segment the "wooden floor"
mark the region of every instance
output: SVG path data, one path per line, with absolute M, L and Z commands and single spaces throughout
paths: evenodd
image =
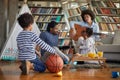
M 54 76 L 56 75 L 55 73 L 51 73 L 47 72 L 41 73 L 31 71 L 29 75 L 21 75 L 21 72 L 18 67 L 19 65 L 18 61 L 17 63 L 15 62 L 6 62 L 0 61 L 0 80 L 120 80 L 120 78 L 116 78 L 116 79 L 111 77 L 111 72 L 114 71 L 119 71 L 120 73 L 120 68 L 113 68 L 109 70 L 105 69 L 101 70 L 102 69 L 82 69 L 84 68 L 78 69 L 74 69 L 66 70 L 68 69 L 63 69 L 62 74 L 63 72 L 63 76 L 62 77 L 58 77 Z

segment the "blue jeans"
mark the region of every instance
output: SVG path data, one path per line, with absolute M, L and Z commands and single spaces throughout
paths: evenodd
M 36 71 L 40 72 L 44 72 L 46 70 L 46 66 L 45 65 L 38 57 L 37 55 L 36 59 L 32 60 L 29 61 L 32 63 L 33 63 L 34 69 Z

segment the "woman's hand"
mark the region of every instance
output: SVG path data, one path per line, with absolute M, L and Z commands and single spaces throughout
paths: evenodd
M 75 28 L 71 28 L 69 34 L 70 32 L 70 37 L 73 38 L 76 34 L 76 32 Z
M 39 50 L 38 52 L 36 49 L 35 53 L 39 56 L 37 57 L 41 58 L 41 54 Z

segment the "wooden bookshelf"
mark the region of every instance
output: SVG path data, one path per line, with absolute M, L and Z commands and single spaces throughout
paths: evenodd
M 66 24 L 64 19 L 63 21 L 64 15 L 62 12 L 62 7 L 47 7 L 37 6 L 33 7 L 35 6 L 30 6 L 30 8 L 35 20 L 38 25 L 38 26 L 40 29 L 40 30 L 44 31 L 42 30 L 46 30 L 47 24 L 51 21 L 53 20 L 59 23 L 60 25 L 59 26 L 63 28 L 64 27 L 66 27 L 65 23 Z
M 68 22 L 73 21 L 82 21 L 81 15 L 81 11 L 86 9 L 90 8 L 88 4 L 89 4 L 87 1 L 87 0 L 82 1 L 84 0 L 81 0 L 77 1 L 70 1 L 72 2 L 68 1 L 69 2 L 62 5 L 65 7 L 64 10 L 67 17 Z M 66 6 L 67 4 L 67 8 Z
M 103 31 L 110 32 L 114 32 L 115 30 L 119 30 L 120 28 L 120 5 L 119 7 L 115 5 L 118 3 L 119 5 L 120 3 L 119 4 L 120 0 L 91 0 L 91 4 L 93 8 L 93 10 L 96 15 L 96 20 L 99 24 L 101 32 Z

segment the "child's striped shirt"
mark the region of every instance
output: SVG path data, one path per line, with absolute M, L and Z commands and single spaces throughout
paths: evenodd
M 56 53 L 54 49 L 53 47 L 52 49 L 52 47 L 48 45 L 43 41 L 34 33 L 30 31 L 23 31 L 21 32 L 20 32 L 17 38 L 17 43 L 19 54 L 18 53 L 18 58 L 21 60 L 32 60 L 36 58 L 35 49 L 35 43 L 41 47 L 43 49 L 51 53 L 55 54 Z

